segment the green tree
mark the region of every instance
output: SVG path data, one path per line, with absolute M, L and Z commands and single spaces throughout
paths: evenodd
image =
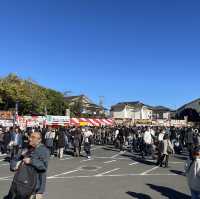
M 36 114 L 41 115 L 45 114 L 45 107 L 47 107 L 48 114 L 57 115 L 62 115 L 65 113 L 65 109 L 68 107 L 65 101 L 64 96 L 63 94 L 54 90 L 45 88 L 39 85 L 29 78 L 28 80 L 24 80 L 20 78 L 14 74 L 9 74 L 8 76 L 0 79 L 0 109 L 3 110 L 10 110 L 15 108 L 15 104 L 18 103 L 19 105 L 19 114 Z

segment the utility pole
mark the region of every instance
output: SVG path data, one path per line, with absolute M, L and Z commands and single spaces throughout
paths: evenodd
M 17 122 L 18 114 L 18 107 L 19 103 L 20 102 L 16 101 L 15 108 L 14 121 L 13 119 L 14 126 Z
M 47 116 L 48 112 L 47 114 L 47 109 L 46 104 L 44 108 L 45 110 L 45 116 Z
M 101 109 L 99 112 L 99 116 L 102 114 L 105 114 L 103 106 L 104 104 L 104 96 L 99 96 L 99 105 Z M 101 112 L 102 112 L 103 113 L 101 113 Z
M 99 96 L 99 106 L 102 107 L 103 107 L 105 97 L 103 96 Z

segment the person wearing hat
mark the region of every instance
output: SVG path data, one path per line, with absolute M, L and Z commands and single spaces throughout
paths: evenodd
M 186 163 L 185 168 L 186 175 L 187 177 L 188 185 L 191 191 L 192 199 L 200 199 L 200 146 L 199 146 L 195 148 L 192 153 L 192 159 L 189 158 Z

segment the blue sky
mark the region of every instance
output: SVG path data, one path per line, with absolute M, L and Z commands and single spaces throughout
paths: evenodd
M 73 95 L 84 93 L 90 97 L 94 102 L 98 102 L 99 96 L 104 96 L 104 102 L 107 107 L 121 101 L 135 101 L 139 100 L 151 105 L 163 105 L 176 108 L 193 99 L 200 97 L 200 11 L 200 0 L 191 1 L 179 0 L 76 0 L 9 0 L 0 2 L 0 76 L 4 76 L 13 71 L 24 78 L 30 77 L 42 85 L 61 91 L 70 90 Z

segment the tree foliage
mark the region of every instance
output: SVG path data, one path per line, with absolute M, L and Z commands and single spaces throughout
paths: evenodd
M 195 109 L 189 108 L 185 108 L 187 109 L 182 110 L 179 115 L 179 119 L 184 119 L 185 115 L 186 116 L 188 117 L 188 121 L 193 122 L 199 122 L 200 121 L 200 117 L 198 113 Z
M 64 98 L 63 94 L 54 90 L 45 88 L 39 85 L 32 80 L 30 79 L 25 80 L 21 78 L 14 74 L 9 74 L 9 75 L 5 77 L 0 79 L 0 109 L 3 110 L 14 110 L 15 108 L 16 103 L 18 103 L 18 108 L 19 114 L 28 114 L 41 115 L 45 114 L 45 106 L 48 114 L 57 115 L 62 115 L 66 112 L 65 111 L 68 106 Z

